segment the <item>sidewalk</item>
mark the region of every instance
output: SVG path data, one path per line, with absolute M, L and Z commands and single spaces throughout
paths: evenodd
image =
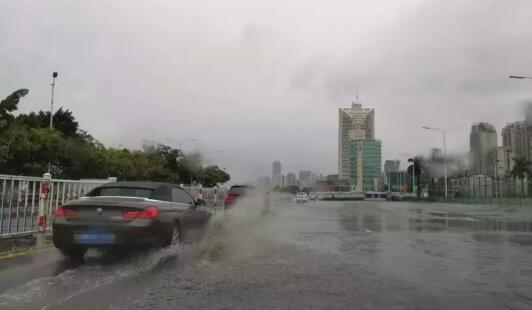
M 52 236 L 52 232 L 46 232 L 44 233 L 40 233 L 30 234 L 22 236 L 14 236 L 4 237 L 0 238 L 0 260 L 6 259 L 18 256 L 25 255 L 30 253 L 35 252 L 48 248 L 53 247 Z

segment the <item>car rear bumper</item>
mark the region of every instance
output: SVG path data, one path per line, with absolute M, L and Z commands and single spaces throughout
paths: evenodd
M 53 223 L 53 239 L 54 245 L 58 248 L 78 247 L 95 248 L 107 248 L 111 247 L 130 248 L 144 248 L 154 246 L 163 245 L 167 238 L 168 234 L 161 230 L 149 225 L 143 226 L 121 227 L 100 225 L 102 226 L 92 226 L 61 224 Z
M 224 204 L 224 209 L 229 209 L 235 206 L 236 204 L 236 199 L 235 199 L 231 201 L 225 201 Z

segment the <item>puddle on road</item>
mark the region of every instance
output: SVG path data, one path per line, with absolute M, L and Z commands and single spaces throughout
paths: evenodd
M 146 275 L 148 273 L 161 270 L 174 272 L 173 266 L 182 269 L 187 267 L 190 263 L 207 265 L 232 260 L 238 260 L 268 249 L 268 244 L 272 244 L 276 234 L 276 220 L 279 214 L 269 214 L 263 217 L 257 216 L 256 203 L 232 212 L 228 218 L 221 216 L 214 219 L 209 226 L 202 240 L 198 243 L 190 245 L 184 244 L 151 251 L 147 253 L 137 253 L 127 257 L 121 258 L 109 254 L 91 250 L 85 257 L 84 262 L 73 264 L 72 268 L 61 272 L 55 276 L 36 279 L 16 288 L 8 290 L 0 296 L 0 308 L 33 309 L 46 309 L 66 303 L 70 300 L 87 293 L 120 281 Z M 175 260 L 176 264 L 164 264 Z
M 79 295 L 124 279 L 141 275 L 156 269 L 165 263 L 177 257 L 178 254 L 185 253 L 190 246 L 184 245 L 179 245 L 143 253 L 136 253 L 122 258 L 96 251 L 89 251 L 84 261 L 73 265 L 73 269 L 68 269 L 53 277 L 35 279 L 19 287 L 7 291 L 0 296 L 0 307 L 11 308 L 27 308 L 46 309 L 52 306 L 60 304 Z

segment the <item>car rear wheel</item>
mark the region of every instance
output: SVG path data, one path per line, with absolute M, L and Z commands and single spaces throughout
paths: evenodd
M 86 253 L 88 249 L 87 248 L 75 247 L 61 247 L 63 248 L 59 248 L 59 249 L 63 255 L 73 259 L 81 259 Z

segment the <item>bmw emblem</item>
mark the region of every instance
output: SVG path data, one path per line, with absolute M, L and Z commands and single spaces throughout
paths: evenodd
M 103 211 L 103 209 L 101 208 L 97 208 L 96 211 L 99 216 Z

